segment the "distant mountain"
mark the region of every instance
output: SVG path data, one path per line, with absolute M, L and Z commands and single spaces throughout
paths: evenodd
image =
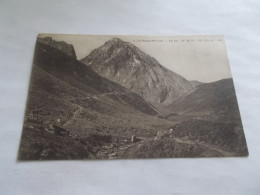
M 193 87 L 194 88 L 202 84 L 203 84 L 203 83 L 196 80 L 194 80 L 190 81 L 190 82 Z
M 239 112 L 233 81 L 230 77 L 230 79 L 225 79 L 210 83 L 201 84 L 187 94 L 181 97 L 176 100 L 170 105 L 169 105 L 167 109 L 177 113 L 201 113 L 208 114 L 213 113 L 217 115 L 220 114 L 226 114 L 235 112 Z
M 42 38 L 38 37 L 37 41 L 40 43 L 48 45 L 56 49 L 57 49 L 62 52 L 76 59 L 76 55 L 73 45 L 67 43 L 62 41 L 56 41 L 54 40 L 50 37 L 46 37 Z
M 82 63 L 76 60 L 75 55 L 68 51 L 74 51 L 73 46 L 68 45 L 64 42 L 55 42 L 51 41 L 45 42 L 41 41 L 44 39 L 38 39 L 36 46 L 35 56 L 34 60 L 34 64 L 39 67 L 42 71 L 46 72 L 55 78 L 61 81 L 65 84 L 84 92 L 86 99 L 85 101 L 92 101 L 91 106 L 95 106 L 96 105 L 95 109 L 102 107 L 106 107 L 109 102 L 113 102 L 115 105 L 152 115 L 156 113 L 155 109 L 148 103 L 143 100 L 140 96 L 121 86 L 96 74 L 93 70 L 86 66 Z M 104 110 L 100 109 L 99 112 L 104 112 Z M 69 55 L 66 53 L 69 52 Z
M 193 89 L 193 87 L 191 83 L 183 77 L 169 70 L 161 65 L 158 61 L 141 50 L 129 42 L 125 42 L 118 38 L 113 38 L 100 47 L 94 50 L 87 56 L 80 61 L 93 69 L 96 73 L 125 87 L 145 98 L 150 101 L 166 105 L 170 104 L 177 98 L 185 94 Z

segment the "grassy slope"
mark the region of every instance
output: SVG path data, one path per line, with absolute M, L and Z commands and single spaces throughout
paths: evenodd
M 131 108 L 131 98 L 129 99 L 127 95 L 123 93 L 115 96 L 121 100 L 111 98 L 111 88 L 108 93 L 101 88 L 96 88 L 92 89 L 87 82 L 85 86 L 77 88 L 76 81 L 64 80 L 61 74 L 57 76 L 58 72 L 47 71 L 43 69 L 43 63 L 41 66 L 35 65 L 33 67 L 25 117 L 24 126 L 19 155 L 19 160 L 54 159 L 75 159 L 94 158 L 94 154 L 98 151 L 101 145 L 105 143 L 98 137 L 107 136 L 120 136 L 129 139 L 134 131 L 137 135 L 148 136 L 155 133 L 157 128 L 168 127 L 174 124 L 173 122 L 157 119 L 151 115 L 147 115 L 143 113 Z M 49 124 L 58 124 L 70 130 L 71 135 L 57 135 L 50 132 Z M 34 119 L 30 118 L 34 115 Z M 61 122 L 57 122 L 58 118 Z M 90 139 L 94 135 L 94 139 Z M 96 136 L 98 139 L 95 142 Z M 45 61 L 47 64 L 49 61 Z M 97 89 L 100 91 L 95 91 Z

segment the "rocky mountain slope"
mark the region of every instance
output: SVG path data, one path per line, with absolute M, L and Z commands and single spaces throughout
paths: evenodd
M 181 76 L 165 68 L 155 59 L 139 49 L 131 43 L 125 42 L 118 38 L 113 38 L 100 47 L 94 50 L 87 56 L 80 61 L 93 69 L 96 73 L 125 87 L 145 98 L 149 101 L 167 105 L 172 103 L 177 98 L 183 95 L 193 89 L 192 84 L 187 80 Z
M 46 37 L 42 38 L 38 37 L 37 40 L 37 42 L 48 45 L 52 47 L 57 49 L 58 50 L 75 59 L 76 59 L 76 55 L 73 45 L 67 43 L 62 41 L 56 41 L 54 40 L 50 37 Z

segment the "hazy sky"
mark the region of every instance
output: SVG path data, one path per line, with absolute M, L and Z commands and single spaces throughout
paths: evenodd
M 210 82 L 226 78 L 230 78 L 231 74 L 224 41 L 223 36 L 211 35 L 213 36 L 141 36 L 99 35 L 70 35 L 48 34 L 41 34 L 40 37 L 44 37 L 49 36 L 58 41 L 64 41 L 73 45 L 78 59 L 81 59 L 89 54 L 94 49 L 102 45 L 111 38 L 117 37 L 125 41 L 130 42 L 148 54 L 155 58 L 164 66 L 189 80 L 197 80 L 203 82 Z

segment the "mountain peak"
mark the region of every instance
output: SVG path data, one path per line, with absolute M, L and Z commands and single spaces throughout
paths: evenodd
M 111 39 L 106 42 L 105 42 L 104 46 L 109 47 L 113 46 L 116 47 L 124 47 L 128 45 L 128 43 L 120 39 L 120 38 L 115 37 Z
M 115 37 L 111 39 L 108 41 L 117 43 L 120 42 L 124 42 L 119 38 Z
M 177 98 L 193 89 L 191 83 L 181 76 L 171 71 L 164 67 L 155 59 L 131 43 L 125 42 L 118 38 L 112 38 L 103 45 L 93 51 L 87 56 L 80 61 L 93 69 L 97 73 L 103 77 L 115 82 L 137 94 L 149 101 L 166 105 L 170 104 Z

